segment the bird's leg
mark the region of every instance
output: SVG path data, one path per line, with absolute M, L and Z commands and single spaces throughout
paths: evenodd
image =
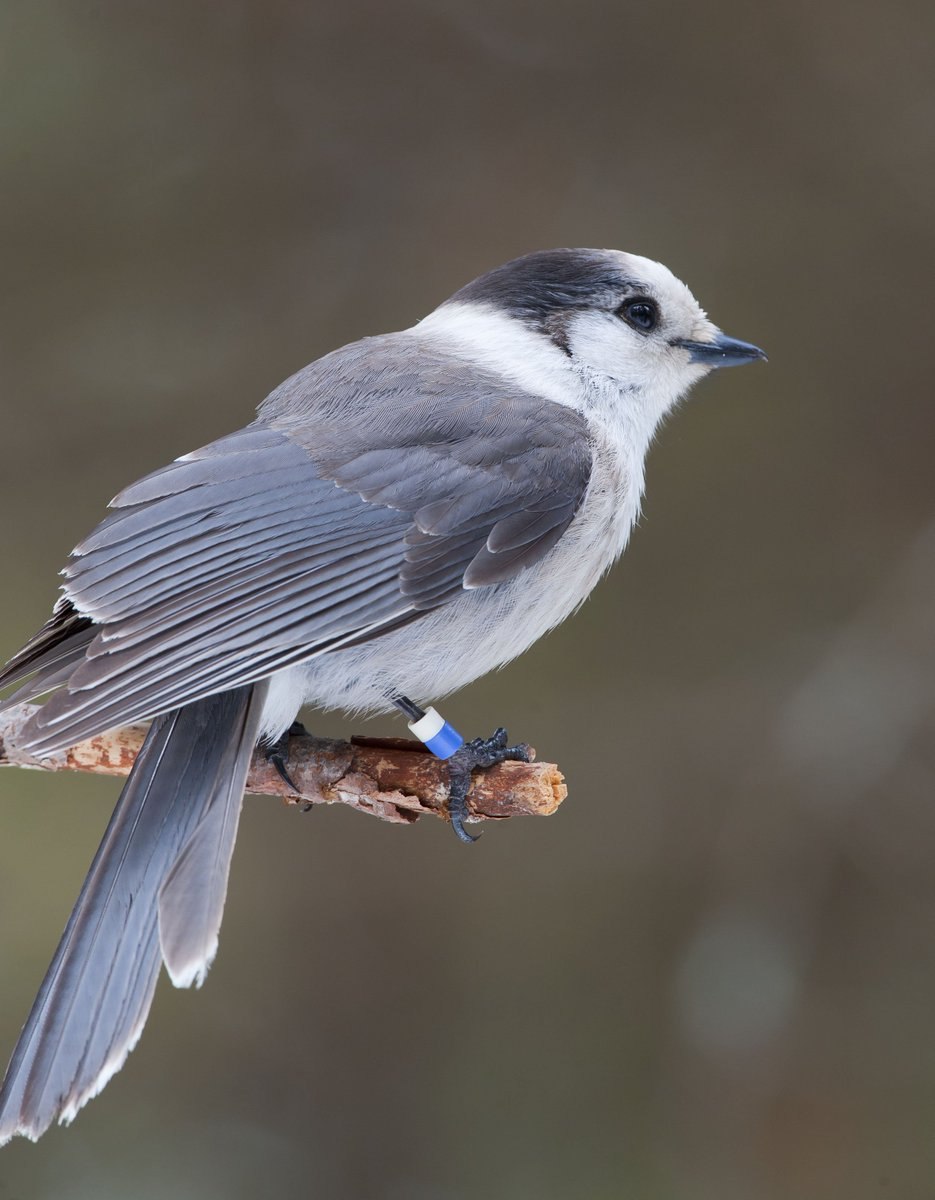
M 489 738 L 477 738 L 465 743 L 447 760 L 449 771 L 449 792 L 448 809 L 451 825 L 457 837 L 463 842 L 472 843 L 478 839 L 464 829 L 464 821 L 468 814 L 467 798 L 474 769 L 485 769 L 505 761 L 530 762 L 530 747 L 526 744 L 509 746 L 506 728 L 500 727 Z
M 272 764 L 281 778 L 294 792 L 299 793 L 299 789 L 289 775 L 287 766 L 289 754 L 288 746 L 290 737 L 307 736 L 308 731 L 301 722 L 295 721 L 279 738 L 264 747 L 264 753 L 267 761 Z
M 409 719 L 409 728 L 427 747 L 437 757 L 447 762 L 449 770 L 449 791 L 448 810 L 451 826 L 461 842 L 472 843 L 478 839 L 465 831 L 464 822 L 468 814 L 467 798 L 474 769 L 486 769 L 507 760 L 529 762 L 530 746 L 523 744 L 509 747 L 507 731 L 501 727 L 489 738 L 477 738 L 467 742 L 434 709 L 424 710 L 399 692 L 392 692 L 389 698 Z

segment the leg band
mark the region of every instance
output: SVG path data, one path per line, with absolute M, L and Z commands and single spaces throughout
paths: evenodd
M 464 745 L 464 739 L 454 728 L 441 717 L 435 709 L 430 707 L 420 719 L 407 723 L 410 730 L 416 738 L 423 742 L 431 753 L 440 759 L 445 760 L 449 758 Z

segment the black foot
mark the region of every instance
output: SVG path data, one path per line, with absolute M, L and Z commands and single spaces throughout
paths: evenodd
M 473 843 L 478 839 L 466 831 L 463 825 L 468 813 L 467 799 L 473 769 L 485 769 L 507 760 L 529 762 L 530 747 L 524 743 L 511 747 L 507 745 L 508 737 L 507 731 L 501 727 L 489 738 L 477 738 L 465 743 L 447 762 L 449 770 L 449 794 L 448 809 L 451 825 L 456 835 L 462 842 Z
M 298 794 L 299 790 L 289 774 L 287 769 L 288 757 L 288 745 L 290 737 L 307 735 L 307 731 L 301 722 L 295 721 L 289 729 L 274 742 L 268 745 L 265 750 L 265 757 L 275 768 L 278 774 L 291 789 Z

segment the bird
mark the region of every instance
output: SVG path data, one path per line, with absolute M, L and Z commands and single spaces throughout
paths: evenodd
M 623 251 L 575 248 L 528 253 L 476 277 L 409 329 L 359 340 L 322 356 L 272 390 L 248 426 L 180 457 L 117 494 L 105 519 L 73 550 L 50 620 L 0 672 L 0 688 L 20 684 L 2 705 L 48 696 L 21 733 L 24 747 L 44 755 L 132 721 L 152 722 L 9 1063 L 0 1092 L 0 1145 L 19 1134 L 36 1141 L 54 1122 L 67 1123 L 120 1069 L 142 1033 L 162 965 L 178 988 L 201 984 L 215 955 L 247 772 L 255 746 L 263 745 L 288 780 L 284 741 L 302 706 L 356 715 L 404 711 L 417 735 L 450 765 L 450 822 L 462 841 L 471 771 L 524 754 L 502 731 L 466 742 L 432 708 L 421 708 L 515 658 L 577 608 L 623 551 L 640 510 L 646 454 L 659 425 L 695 383 L 714 370 L 767 358 L 760 348 L 721 333 L 678 277 L 657 261 Z

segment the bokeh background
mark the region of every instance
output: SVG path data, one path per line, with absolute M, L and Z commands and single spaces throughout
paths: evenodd
M 645 516 L 624 560 L 576 617 L 513 665 L 449 701 L 448 717 L 472 735 L 502 722 L 565 770 L 572 795 L 555 818 L 494 826 L 468 851 L 439 822 L 406 830 L 331 809 L 305 817 L 258 797 L 247 802 L 219 958 L 200 995 L 160 987 L 147 1033 L 123 1072 L 68 1130 L 0 1151 L 0 1199 L 228 1198 L 638 1200 L 929 1200 L 935 1191 L 935 528 L 933 358 L 935 7 L 920 0 L 646 5 L 607 0 L 347 0 L 343 3 L 9 0 L 0 7 L 0 654 L 12 653 L 46 616 L 65 554 L 127 481 L 243 423 L 278 380 L 342 341 L 410 324 L 473 275 L 520 252 L 556 245 L 618 246 L 661 259 L 683 277 L 726 331 L 767 347 L 771 363 L 709 379 L 664 430 L 650 458 Z M 113 781 L 6 771 L 0 781 L 0 1054 L 12 1047 L 117 794 Z M 311 717 L 322 733 L 347 731 L 337 717 Z

